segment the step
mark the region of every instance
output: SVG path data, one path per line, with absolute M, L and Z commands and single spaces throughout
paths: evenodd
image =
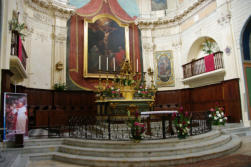
M 195 143 L 192 144 L 188 143 L 186 145 L 182 145 L 161 147 L 149 148 L 150 147 L 140 148 L 136 148 L 132 147 L 128 148 L 122 148 L 119 146 L 114 146 L 114 148 L 100 148 L 98 144 L 95 148 L 91 147 L 84 147 L 68 146 L 64 145 L 60 146 L 58 151 L 60 152 L 77 155 L 94 156 L 100 157 L 104 156 L 109 157 L 142 157 L 161 156 L 176 155 L 189 153 L 194 152 L 202 151 L 207 149 L 211 149 L 222 145 L 230 141 L 231 137 L 228 135 L 222 135 L 212 140 Z
M 24 147 L 21 152 L 24 154 L 40 153 L 45 153 L 54 152 L 58 151 L 58 147 L 59 149 L 60 145 L 46 145 L 48 146 L 44 145 L 40 145 L 42 146 L 34 146 Z
M 107 157 L 85 156 L 75 155 L 63 153 L 58 153 L 58 152 L 53 155 L 53 159 L 65 162 L 72 163 L 89 166 L 104 167 L 119 167 L 117 166 L 124 167 L 147 167 L 151 166 L 152 167 L 156 167 L 172 165 L 188 163 L 197 162 L 197 161 L 209 159 L 214 158 L 225 155 L 234 151 L 240 147 L 241 142 L 238 136 L 232 135 L 232 140 L 226 144 L 223 145 L 216 148 L 211 149 L 197 152 L 190 153 L 178 155 L 173 155 L 157 157 L 136 157 L 131 158 L 123 157 L 118 158 L 114 157 Z
M 70 138 L 66 139 L 63 141 L 63 145 L 66 145 L 80 147 L 87 147 L 96 148 L 94 147 L 103 148 L 111 148 L 118 147 L 122 149 L 123 148 L 145 148 L 146 143 L 148 146 L 148 148 L 163 147 L 181 145 L 186 145 L 187 143 L 191 144 L 206 141 L 211 140 L 221 135 L 220 131 L 215 130 L 204 134 L 193 136 L 191 136 L 186 139 L 181 140 L 176 138 L 157 140 L 143 140 L 139 143 L 135 143 L 135 142 L 131 140 L 129 141 L 114 141 L 106 140 L 108 141 L 100 140 L 94 140 L 76 139 Z
M 58 145 L 62 144 L 62 143 L 64 139 L 65 138 L 49 138 L 45 139 L 30 139 L 24 140 L 24 147 L 33 146 L 43 146 L 54 145 Z

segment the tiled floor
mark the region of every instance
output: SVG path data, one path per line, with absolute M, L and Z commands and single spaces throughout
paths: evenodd
M 241 145 L 240 149 L 230 155 L 214 159 L 209 160 L 201 161 L 197 163 L 180 165 L 176 167 L 251 167 L 251 136 L 243 136 L 245 137 L 241 137 L 242 141 L 242 145 Z M 47 160 L 43 161 L 36 161 L 30 162 L 28 167 L 79 167 L 81 166 L 70 164 L 68 164 L 56 161 L 50 160 Z
M 190 164 L 180 165 L 176 167 L 251 167 L 251 136 L 243 136 L 242 138 L 241 136 L 242 142 L 242 144 L 240 148 L 235 152 L 231 154 L 226 156 L 213 159 L 209 160 L 201 161 L 196 163 Z

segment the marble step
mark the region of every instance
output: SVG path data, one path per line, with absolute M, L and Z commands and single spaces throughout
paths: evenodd
M 231 140 L 231 136 L 229 135 L 223 135 L 218 137 L 211 140 L 195 143 L 192 144 L 188 143 L 185 145 L 168 146 L 164 147 L 157 147 L 153 148 L 151 147 L 145 146 L 145 148 L 137 148 L 133 147 L 127 148 L 122 148 L 118 145 L 114 146 L 114 148 L 101 148 L 98 144 L 95 148 L 89 147 L 84 147 L 68 146 L 64 145 L 60 146 L 58 152 L 66 153 L 76 155 L 92 156 L 103 157 L 103 156 L 110 157 L 143 157 L 162 156 L 175 155 L 184 154 L 201 151 L 208 149 L 211 149 L 223 145 Z
M 143 140 L 139 143 L 135 143 L 134 141 L 112 141 L 106 140 L 108 141 L 100 140 L 88 140 L 68 138 L 63 141 L 63 145 L 66 145 L 80 147 L 87 147 L 96 148 L 94 147 L 103 148 L 111 148 L 118 147 L 122 149 L 123 148 L 145 148 L 146 143 L 150 149 L 151 146 L 152 148 L 161 147 L 174 146 L 179 145 L 177 146 L 186 145 L 187 143 L 191 144 L 206 141 L 211 140 L 221 135 L 221 132 L 217 131 L 212 131 L 204 134 L 193 136 L 188 137 L 187 139 L 181 140 L 177 138 L 166 139 L 158 140 Z
M 54 145 L 58 145 L 62 144 L 62 143 L 64 139 L 65 138 L 51 138 L 47 139 L 32 139 L 24 140 L 24 147 L 37 146 L 43 146 Z
M 212 149 L 204 149 L 206 150 L 191 153 L 187 153 L 178 155 L 174 155 L 150 157 L 133 157 L 129 158 L 125 157 L 107 157 L 87 156 L 75 155 L 64 153 L 59 152 L 55 153 L 53 153 L 53 159 L 69 163 L 73 163 L 82 165 L 100 167 L 119 167 L 117 166 L 124 167 L 157 167 L 181 164 L 196 162 L 202 160 L 204 160 L 214 158 L 228 154 L 234 151 L 240 147 L 241 142 L 238 136 L 232 135 L 231 137 L 232 139 L 227 143 Z
M 21 153 L 25 154 L 38 153 L 47 153 L 54 152 L 58 151 L 58 147 L 59 149 L 60 145 L 41 145 L 43 146 L 39 145 L 41 146 L 34 146 L 24 147 L 21 151 Z

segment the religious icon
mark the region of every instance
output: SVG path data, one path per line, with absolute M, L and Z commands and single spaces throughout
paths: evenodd
M 126 59 L 126 55 L 125 28 L 121 26 L 114 20 L 110 18 L 106 17 L 102 17 L 93 22 L 88 23 L 88 51 L 86 56 L 87 58 L 87 71 L 85 71 L 85 75 L 90 76 L 99 72 L 100 70 L 102 74 L 109 73 L 116 71 L 119 71 L 121 63 Z
M 152 11 L 163 10 L 167 9 L 167 0 L 151 0 L 151 7 Z
M 160 52 L 155 52 L 155 57 L 156 65 L 155 69 L 156 73 L 155 75 L 156 79 L 156 85 L 159 86 L 174 86 L 174 82 L 173 65 L 172 52 L 170 51 L 162 51 Z

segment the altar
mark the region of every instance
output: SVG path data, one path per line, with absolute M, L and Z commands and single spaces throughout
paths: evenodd
M 128 111 L 132 112 L 131 115 L 136 109 L 140 114 L 140 112 L 152 110 L 153 108 L 154 100 L 149 98 L 150 99 L 144 99 L 141 98 L 137 99 L 130 99 L 132 100 L 124 99 L 112 99 L 96 100 L 97 108 L 97 115 L 100 116 L 108 116 L 106 115 L 113 116 L 126 116 L 128 115 Z
M 130 115 L 134 115 L 137 110 L 139 113 L 143 111 L 149 111 L 153 110 L 153 106 L 155 99 L 156 88 L 153 82 L 153 71 L 150 69 L 148 69 L 148 75 L 152 77 L 151 85 L 147 87 L 146 83 L 145 78 L 146 73 L 141 74 L 132 70 L 132 67 L 129 60 L 125 60 L 122 64 L 119 73 L 115 75 L 113 80 L 109 82 L 109 77 L 106 78 L 105 82 L 102 82 L 101 77 L 99 79 L 99 84 L 97 87 L 97 100 L 95 101 L 97 105 L 97 116 L 113 116 L 118 117 L 118 116 L 122 117 L 126 116 L 128 119 L 128 110 L 130 113 Z

